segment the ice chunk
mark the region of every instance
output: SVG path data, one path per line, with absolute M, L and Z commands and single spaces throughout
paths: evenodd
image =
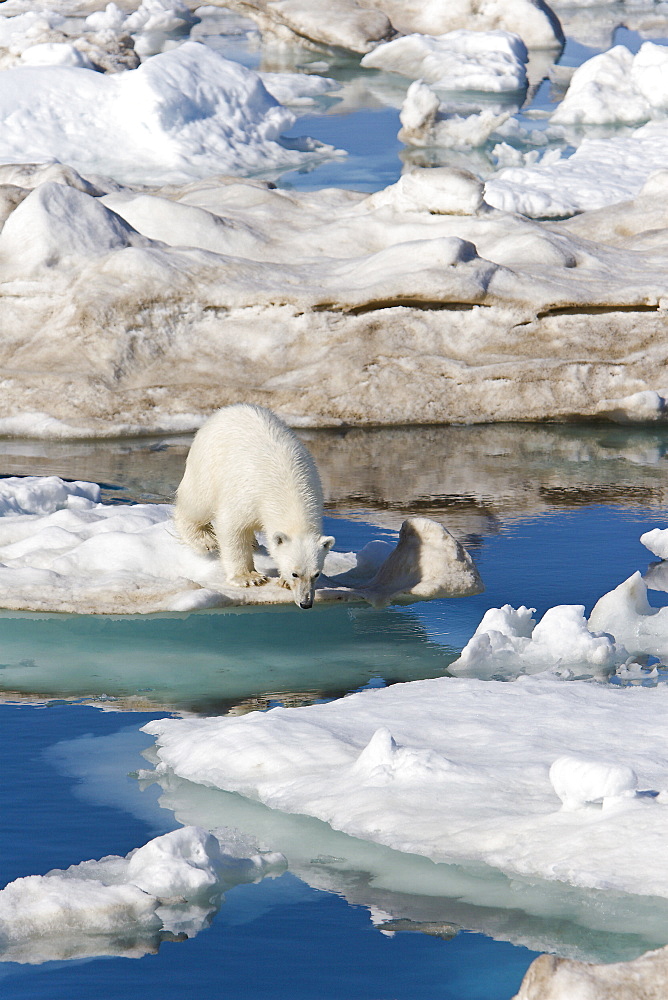
M 534 611 L 523 606 L 516 610 L 507 605 L 502 608 L 488 610 L 458 659 L 448 666 L 449 671 L 458 676 L 507 679 L 548 670 L 569 676 L 576 675 L 604 677 L 612 673 L 629 659 L 629 652 L 608 633 L 590 631 L 584 616 L 584 607 L 564 605 L 548 609 L 538 625 L 531 616 Z
M 525 65 L 528 57 L 526 48 L 519 36 L 503 31 L 478 32 L 463 29 L 436 36 L 413 34 L 398 38 L 380 45 L 363 57 L 361 66 L 395 72 L 414 80 L 421 79 L 441 90 L 454 91 L 513 92 L 524 89 L 527 83 Z
M 668 52 L 665 47 L 646 41 L 635 56 L 626 47 L 619 45 L 590 59 L 576 69 L 564 98 L 551 117 L 552 124 L 569 125 L 583 125 L 617 123 L 632 124 L 648 121 L 655 113 L 668 111 L 668 88 L 665 81 L 668 64 Z
M 609 631 L 613 630 L 617 639 L 621 642 L 633 653 L 648 653 L 665 658 L 668 654 L 668 607 L 656 608 L 650 606 L 647 597 L 647 586 L 640 573 L 636 572 L 612 591 L 601 597 L 592 610 L 589 620 L 589 628 Z
M 648 952 L 632 961 L 598 965 L 550 955 L 543 955 L 533 961 L 514 1000 L 574 1000 L 579 997 L 588 1000 L 620 1000 L 624 997 L 634 1000 L 661 998 L 668 995 L 668 947 Z
M 482 146 L 492 133 L 509 119 L 510 111 L 497 114 L 486 108 L 478 114 L 463 116 L 442 112 L 439 99 L 432 89 L 421 80 L 416 80 L 409 87 L 400 112 L 401 129 L 398 134 L 399 141 L 416 146 L 436 145 L 454 148 L 468 149 Z
M 207 926 L 220 904 L 223 892 L 238 883 L 255 881 L 269 874 L 279 874 L 286 864 L 282 856 L 275 853 L 239 858 L 212 834 L 191 825 L 161 836 L 124 857 L 111 856 L 73 866 L 65 871 L 54 870 L 43 876 L 30 876 L 17 879 L 0 891 L 0 959 L 34 963 L 43 961 L 104 954 L 137 955 L 157 950 L 166 932 L 192 937 Z
M 668 528 L 665 529 L 655 528 L 642 534 L 640 538 L 641 543 L 651 552 L 663 560 L 668 560 Z

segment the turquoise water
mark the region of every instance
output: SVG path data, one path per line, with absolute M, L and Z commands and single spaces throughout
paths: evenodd
M 239 798 L 174 780 L 146 785 L 135 777 L 153 743 L 140 726 L 168 711 L 238 712 L 336 697 L 357 689 L 442 674 L 489 606 L 526 603 L 541 611 L 557 603 L 583 603 L 588 609 L 601 594 L 652 560 L 637 538 L 642 531 L 667 524 L 666 432 L 593 427 L 421 429 L 353 434 L 345 443 L 327 434 L 309 440 L 329 485 L 327 529 L 338 535 L 340 549 L 354 548 L 375 537 L 391 537 L 407 513 L 429 513 L 467 541 L 487 586 L 484 595 L 379 611 L 361 606 L 115 618 L 4 613 L 0 618 L 0 767 L 4 788 L 0 849 L 1 882 L 129 850 L 182 823 L 228 828 L 264 848 L 283 851 L 290 865 L 284 876 L 230 889 L 212 925 L 187 942 L 166 942 L 140 959 L 125 957 L 138 941 L 117 941 L 116 957 L 78 957 L 33 964 L 0 961 L 3 998 L 86 998 L 96 995 L 171 1000 L 187 995 L 256 998 L 351 998 L 363 1000 L 510 1000 L 532 958 L 543 949 L 600 960 L 632 957 L 668 941 L 666 903 L 506 879 L 496 872 L 438 865 L 345 837 L 310 819 L 284 816 Z M 81 475 L 81 468 L 97 469 L 110 497 L 169 496 L 188 441 L 173 439 L 150 451 L 147 444 L 60 445 L 0 443 L 0 473 Z M 353 464 L 359 454 L 367 455 L 367 467 Z

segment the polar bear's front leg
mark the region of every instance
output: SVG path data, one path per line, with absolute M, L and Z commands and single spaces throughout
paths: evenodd
M 219 516 L 214 519 L 213 524 L 221 559 L 229 582 L 236 586 L 246 587 L 263 585 L 269 580 L 266 576 L 255 570 L 253 560 L 253 552 L 255 541 L 254 531 L 246 527 L 241 528 L 231 525 L 228 519 Z

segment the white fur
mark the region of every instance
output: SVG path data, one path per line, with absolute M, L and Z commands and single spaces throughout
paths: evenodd
M 196 434 L 188 456 L 184 475 L 177 492 L 175 524 L 183 540 L 199 551 L 218 549 L 229 580 L 241 586 L 264 584 L 268 578 L 254 570 L 253 553 L 256 531 L 265 532 L 268 552 L 280 570 L 279 582 L 292 590 L 295 603 L 302 607 L 312 607 L 315 579 L 322 569 L 325 556 L 335 539 L 322 536 L 322 488 L 313 458 L 293 432 L 270 410 L 250 404 L 236 404 L 217 411 Z

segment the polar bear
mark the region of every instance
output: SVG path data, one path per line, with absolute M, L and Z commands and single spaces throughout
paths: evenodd
M 201 553 L 218 548 L 229 582 L 241 586 L 262 585 L 269 579 L 254 569 L 253 556 L 256 530 L 265 532 L 267 549 L 279 570 L 279 583 L 292 591 L 295 604 L 304 609 L 312 607 L 315 581 L 322 569 L 325 557 L 336 539 L 322 534 L 322 488 L 313 458 L 296 436 L 271 410 L 251 404 L 234 404 L 215 412 L 195 435 L 187 460 L 183 478 L 178 488 L 174 518 L 176 527 L 182 539 Z

